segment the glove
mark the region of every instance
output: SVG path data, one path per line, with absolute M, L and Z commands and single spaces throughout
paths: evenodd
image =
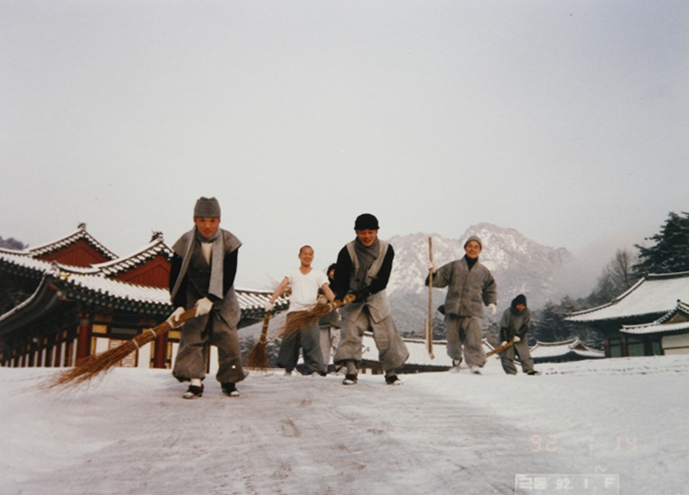
M 195 317 L 201 316 L 205 315 L 209 313 L 213 306 L 213 302 L 205 296 L 204 298 L 198 300 L 195 307 L 196 307 Z
M 355 302 L 364 303 L 370 295 L 370 291 L 369 287 L 355 292 L 354 293 L 356 300 Z
M 521 340 L 519 336 L 515 336 L 513 339 L 515 343 L 521 342 L 519 341 Z
M 502 341 L 499 347 L 502 347 L 506 345 L 507 343 L 506 341 Z
M 429 272 L 434 273 L 436 272 L 435 267 L 433 262 L 429 261 L 427 267 Z
M 265 303 L 264 307 L 265 313 L 272 312 L 274 305 L 268 301 L 268 302 Z
M 488 305 L 488 309 L 491 316 L 495 315 L 496 313 L 496 305 L 492 303 Z
M 185 311 L 184 307 L 180 307 L 182 306 L 176 308 L 174 312 L 170 315 L 166 321 L 170 326 L 172 328 L 178 328 L 183 324 L 179 322 L 178 321 L 180 317 Z

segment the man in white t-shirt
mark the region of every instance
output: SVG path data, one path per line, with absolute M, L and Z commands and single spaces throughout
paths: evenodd
M 308 245 L 302 247 L 299 252 L 300 267 L 284 278 L 272 295 L 270 300 L 265 306 L 266 311 L 272 311 L 276 299 L 285 292 L 288 285 L 291 287 L 290 304 L 287 314 L 287 319 L 293 318 L 298 312 L 307 311 L 313 308 L 317 303 L 319 288 L 331 303 L 335 297 L 330 287 L 326 273 L 315 270 L 311 267 L 314 256 L 314 250 Z M 318 374 L 325 375 L 325 364 L 320 345 L 320 332 L 317 320 L 311 326 L 288 334 L 284 336 L 278 355 L 278 366 L 286 369 L 285 375 L 290 375 L 297 365 L 300 348 L 303 352 L 304 364 L 302 373 L 306 375 Z

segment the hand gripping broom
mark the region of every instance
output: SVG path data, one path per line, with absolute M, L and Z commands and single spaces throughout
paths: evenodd
M 272 313 L 268 311 L 264 319 L 262 329 L 259 340 L 248 354 L 245 364 L 246 368 L 254 368 L 264 372 L 270 367 L 270 359 L 267 352 L 266 346 L 267 330 L 268 332 L 269 323 Z
M 279 336 L 284 336 L 299 330 L 309 327 L 332 311 L 357 300 L 355 294 L 348 294 L 341 300 L 336 300 L 326 303 L 317 303 L 312 309 L 305 311 L 300 311 L 292 313 L 286 321 L 285 326 Z
M 48 388 L 61 387 L 72 387 L 89 381 L 97 376 L 110 370 L 128 355 L 154 340 L 159 336 L 169 332 L 173 327 L 166 321 L 151 329 L 145 329 L 141 334 L 117 347 L 94 356 L 90 356 L 82 360 L 75 366 L 64 371 L 48 384 Z M 196 308 L 191 308 L 180 315 L 176 322 L 177 326 L 195 317 Z

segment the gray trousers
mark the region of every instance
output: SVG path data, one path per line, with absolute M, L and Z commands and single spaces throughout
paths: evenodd
M 315 372 L 323 373 L 325 369 L 324 361 L 322 355 L 320 341 L 320 330 L 317 322 L 307 328 L 292 332 L 284 336 L 279 350 L 277 363 L 279 367 L 284 368 L 288 371 L 294 370 L 298 361 L 300 349 L 303 349 L 304 365 L 304 373 L 309 374 Z M 298 311 L 287 315 L 288 319 Z
M 205 379 L 207 364 L 207 345 L 214 345 L 218 348 L 219 368 L 216 377 L 219 382 L 224 383 L 229 382 L 236 383 L 244 380 L 245 376 L 242 366 L 240 347 L 237 330 L 229 327 L 225 321 L 212 310 L 210 314 L 191 319 L 184 324 L 181 329 L 182 335 L 172 374 L 180 381 L 188 381 L 193 378 Z
M 515 354 L 519 357 L 524 374 L 534 370 L 533 360 L 530 354 L 528 344 L 526 339 L 523 339 L 503 351 L 500 355 L 501 363 L 504 370 L 507 374 L 517 374 L 517 369 L 514 362 L 515 358 Z
M 401 367 L 409 357 L 409 353 L 405 344 L 398 332 L 391 316 L 388 316 L 376 324 L 368 312 L 368 308 L 364 307 L 354 321 L 343 317 L 341 321 L 341 337 L 334 359 L 335 365 L 346 365 L 346 361 L 354 361 L 358 368 L 362 360 L 362 343 L 364 332 L 368 330 L 372 330 L 374 341 L 379 353 L 379 357 L 383 370 L 387 372 Z
M 464 359 L 468 366 L 484 366 L 486 358 L 482 343 L 482 329 L 479 317 L 463 317 L 450 313 L 445 316 L 447 335 L 447 353 L 453 360 L 460 361 Z
M 333 349 L 337 348 L 339 341 L 339 328 L 328 325 L 326 326 L 320 326 L 320 343 L 324 364 L 326 368 L 331 363 L 332 359 Z

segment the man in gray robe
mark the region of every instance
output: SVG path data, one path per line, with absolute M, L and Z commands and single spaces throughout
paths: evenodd
M 181 326 L 181 339 L 173 370 L 173 376 L 182 382 L 190 381 L 189 387 L 183 397 L 189 399 L 202 397 L 204 387 L 202 382 L 206 374 L 208 346 L 213 344 L 218 348 L 219 367 L 216 377 L 221 384 L 222 391 L 228 396 L 235 397 L 239 395 L 235 384 L 244 379 L 237 328 L 241 313 L 234 287 L 240 241 L 230 232 L 219 228 L 221 213 L 217 199 L 201 197 L 196 203 L 193 218 L 195 226 L 174 244 L 170 276 L 170 288 L 171 300 L 177 308 L 168 321 L 174 326 L 179 315 L 187 309 L 196 308 L 195 317 Z
M 404 342 L 399 335 L 391 316 L 390 305 L 385 291 L 392 268 L 394 251 L 391 245 L 378 239 L 379 226 L 376 217 L 370 214 L 361 214 L 355 222 L 356 239 L 344 246 L 338 255 L 333 286 L 336 298 L 342 299 L 351 292 L 357 297 L 355 301 L 340 308 L 341 322 L 341 337 L 334 359 L 334 364 L 347 367 L 343 384 L 352 385 L 357 383 L 358 369 L 362 359 L 362 338 L 365 331 L 371 331 L 377 348 L 387 384 L 392 385 L 402 384 L 395 371 L 408 360 L 409 353 Z
M 436 271 L 431 266 L 433 287 L 448 287 L 444 308 L 447 333 L 447 354 L 452 358 L 455 371 L 458 371 L 464 357 L 473 374 L 480 374 L 480 368 L 484 366 L 486 359 L 482 344 L 482 329 L 480 319 L 483 315 L 483 305 L 488 306 L 491 315 L 495 315 L 497 298 L 497 285 L 489 269 L 479 262 L 478 258 L 482 248 L 482 241 L 476 236 L 472 236 L 464 243 L 465 255 L 462 259 L 444 265 Z M 428 276 L 424 285 L 430 284 Z

